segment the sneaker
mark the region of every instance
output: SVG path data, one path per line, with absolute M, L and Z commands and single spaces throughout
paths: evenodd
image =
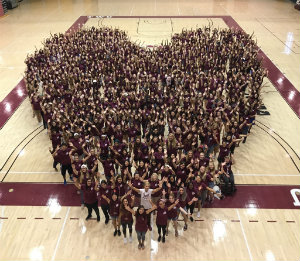
M 162 243 L 165 243 L 165 237 L 162 237 Z
M 198 211 L 197 216 L 197 218 L 200 218 L 200 211 Z
M 70 180 L 73 181 L 73 177 L 71 176 L 70 175 Z
M 145 245 L 143 244 L 141 246 L 143 251 L 145 249 Z
M 185 224 L 183 230 L 186 231 L 188 227 L 187 224 Z
M 151 224 L 150 226 L 148 226 L 149 231 L 153 231 L 152 230 Z
M 64 185 L 66 186 L 67 185 L 67 181 L 65 179 L 64 181 Z
M 118 236 L 121 236 L 121 231 L 119 229 L 117 232 Z
M 190 216 L 190 221 L 193 222 L 194 220 L 192 216 Z
M 81 204 L 81 210 L 83 210 L 85 205 L 83 204 Z
M 93 216 L 90 215 L 89 214 L 86 218 L 86 220 L 88 220 Z
M 108 224 L 109 223 L 109 219 L 106 219 L 105 222 L 105 224 Z
M 100 216 L 97 217 L 97 222 L 100 222 Z
M 158 237 L 158 242 L 162 241 L 161 240 L 161 236 Z
M 138 248 L 140 251 L 142 247 L 141 244 L 138 244 Z
M 117 230 L 115 230 L 113 236 L 114 234 L 114 238 L 117 234 Z
M 125 245 L 126 243 L 127 245 L 127 238 L 125 238 L 123 240 Z
M 132 243 L 132 236 L 130 236 L 129 239 L 129 243 Z
M 168 236 L 168 232 L 169 232 L 167 228 L 166 232 L 166 236 Z
M 178 230 L 175 230 L 175 237 L 178 237 Z

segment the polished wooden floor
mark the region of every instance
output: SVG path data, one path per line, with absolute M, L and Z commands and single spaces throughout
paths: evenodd
M 104 226 L 103 219 L 99 225 L 95 220 L 85 222 L 86 211 L 76 207 L 62 207 L 55 203 L 44 207 L 0 206 L 0 260 L 246 260 L 290 260 L 300 260 L 300 209 L 225 209 L 215 208 L 203 209 L 200 221 L 189 223 L 189 229 L 184 233 L 180 222 L 180 237 L 175 239 L 172 228 L 165 244 L 157 243 L 157 230 L 147 234 L 145 251 L 137 250 L 136 234 L 132 244 L 123 245 L 122 238 L 114 238 L 112 234 L 112 225 Z M 54 0 L 36 1 L 24 0 L 19 7 L 0 19 L 0 100 L 2 100 L 21 79 L 25 68 L 24 61 L 27 54 L 42 46 L 41 42 L 52 33 L 66 31 L 80 15 L 169 16 L 231 15 L 246 32 L 255 34 L 259 46 L 278 67 L 299 91 L 300 89 L 300 71 L 299 12 L 294 9 L 291 1 L 262 0 L 257 1 L 223 0 L 196 0 L 106 1 L 88 1 Z M 256 117 L 260 122 L 266 125 L 265 131 L 254 126 L 246 144 L 238 148 L 235 155 L 237 163 L 234 170 L 237 184 L 281 184 L 300 185 L 300 175 L 291 159 L 299 166 L 300 144 L 300 124 L 299 119 L 267 79 L 262 99 L 270 115 Z M 0 131 L 0 178 L 7 182 L 61 182 L 61 175 L 52 170 L 52 159 L 48 151 L 49 141 L 45 131 L 41 129 L 32 114 L 27 98 Z M 140 23 L 139 34 L 136 33 L 137 18 L 130 19 L 104 19 L 102 24 L 119 27 L 127 31 L 133 40 L 139 39 L 145 45 L 157 44 L 171 35 L 169 21 L 162 18 L 149 19 Z M 174 32 L 179 31 L 184 27 L 200 26 L 209 23 L 208 19 L 180 18 L 172 18 Z M 85 26 L 99 26 L 99 18 L 90 18 Z M 214 26 L 226 27 L 221 19 L 213 19 Z M 285 142 L 277 143 L 274 139 L 276 131 Z M 13 151 L 13 154 L 3 168 L 5 161 Z M 18 154 L 16 161 L 11 165 Z

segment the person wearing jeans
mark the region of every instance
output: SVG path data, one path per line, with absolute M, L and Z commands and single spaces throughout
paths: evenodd
M 224 181 L 225 185 L 225 193 L 228 195 L 230 195 L 236 191 L 233 172 L 232 173 L 231 166 L 234 164 L 233 157 L 231 161 L 229 156 L 226 156 L 225 158 L 225 162 L 222 163 L 221 170 L 221 179 Z M 230 184 L 230 189 L 229 187 Z
M 131 208 L 128 206 L 124 207 L 127 208 L 125 209 L 131 212 L 136 218 L 135 229 L 136 231 L 139 244 L 138 245 L 138 249 L 143 249 L 146 247 L 144 246 L 145 236 L 148 229 L 147 218 L 147 217 L 156 207 L 153 203 L 151 208 L 146 211 L 143 205 L 140 205 L 137 210 L 138 211 L 135 211 Z
M 107 185 L 107 183 L 104 179 L 103 181 L 102 179 L 99 191 L 100 197 L 101 208 L 105 217 L 105 224 L 108 224 L 109 220 L 109 208 L 110 200 L 112 195 L 113 189 L 113 187 Z

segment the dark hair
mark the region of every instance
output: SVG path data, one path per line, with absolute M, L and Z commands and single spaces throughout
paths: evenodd
M 123 214 L 127 211 L 126 210 L 124 206 L 124 200 L 127 200 L 128 204 L 129 207 L 129 199 L 128 201 L 127 197 L 124 197 L 121 202 L 120 206 L 120 210 L 119 210 L 121 214 Z
M 107 181 L 103 180 L 101 182 L 101 186 L 103 184 L 107 185 Z
M 144 209 L 145 211 L 145 207 L 143 205 L 139 205 L 136 212 L 136 217 L 140 216 L 141 214 L 139 212 L 140 209 Z M 144 212 L 142 215 L 143 215 L 146 213 Z

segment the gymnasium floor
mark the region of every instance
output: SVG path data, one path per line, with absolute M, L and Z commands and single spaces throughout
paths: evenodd
M 300 185 L 300 120 L 300 84 L 299 73 L 300 69 L 299 14 L 290 1 L 261 0 L 253 1 L 227 0 L 211 1 L 194 0 L 114 1 L 36 1 L 24 0 L 19 7 L 0 19 L 0 127 L 0 260 L 258 260 L 300 260 L 300 204 L 299 199 Z M 238 26 L 256 37 L 269 72 L 269 78 L 265 82 L 263 98 L 264 105 L 246 143 L 237 148 L 235 155 L 236 163 L 234 170 L 238 191 L 235 197 L 216 202 L 211 207 L 202 209 L 200 220 L 189 224 L 189 229 L 184 232 L 180 223 L 180 237 L 175 239 L 172 228 L 165 245 L 158 244 L 156 230 L 147 233 L 146 249 L 142 251 L 137 250 L 137 242 L 135 234 L 133 244 L 124 246 L 121 238 L 113 238 L 111 225 L 105 226 L 103 220 L 99 224 L 94 220 L 85 222 L 86 210 L 80 210 L 78 197 L 71 184 L 64 188 L 61 175 L 52 169 L 52 159 L 48 151 L 50 144 L 47 134 L 32 116 L 32 111 L 24 90 L 24 84 L 21 80 L 25 68 L 24 61 L 27 54 L 42 46 L 42 41 L 51 34 L 87 26 L 113 26 L 126 30 L 133 41 L 139 41 L 143 47 L 157 45 L 183 28 L 200 27 L 212 22 L 215 27 Z

